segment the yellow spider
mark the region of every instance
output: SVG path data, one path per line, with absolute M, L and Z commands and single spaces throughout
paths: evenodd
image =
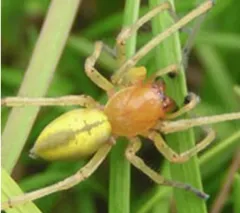
M 197 8 L 181 19 L 171 27 L 157 36 L 142 48 L 129 60 L 125 60 L 125 44 L 127 39 L 141 26 L 161 11 L 171 9 L 170 4 L 166 2 L 158 6 L 138 20 L 135 24 L 122 30 L 117 39 L 116 45 L 118 58 L 121 63 L 120 67 L 113 75 L 110 81 L 101 75 L 94 66 L 102 50 L 103 46 L 102 42 L 96 42 L 93 54 L 86 59 L 85 68 L 86 73 L 89 77 L 96 85 L 105 90 L 109 98 L 105 106 L 100 105 L 90 97 L 85 95 L 75 96 L 69 96 L 57 98 L 31 98 L 11 97 L 2 99 L 2 105 L 15 107 L 27 105 L 49 106 L 54 105 L 76 105 L 84 107 L 67 112 L 54 120 L 46 127 L 39 136 L 34 146 L 31 150 L 31 156 L 38 157 L 48 160 L 56 160 L 74 158 L 81 158 L 93 155 L 92 159 L 82 168 L 73 175 L 64 180 L 50 186 L 13 198 L 2 204 L 3 208 L 12 207 L 50 194 L 61 190 L 65 190 L 79 183 L 87 178 L 95 171 L 105 158 L 115 143 L 117 137 L 123 136 L 129 139 L 129 144 L 125 152 L 126 158 L 137 168 L 158 184 L 180 188 L 191 192 L 204 199 L 208 197 L 205 193 L 187 184 L 166 179 L 146 165 L 143 160 L 136 155 L 141 146 L 141 142 L 138 136 L 142 136 L 151 140 L 158 151 L 164 155 L 170 162 L 181 163 L 186 161 L 211 143 L 215 136 L 214 131 L 210 129 L 206 137 L 194 147 L 182 153 L 177 153 L 168 146 L 159 132 L 164 134 L 184 130 L 193 127 L 211 123 L 240 118 L 240 113 L 233 113 L 223 115 L 184 120 L 172 121 L 166 121 L 177 117 L 185 113 L 195 107 L 198 102 L 197 96 L 193 94 L 189 94 L 187 98 L 188 102 L 181 108 L 175 111 L 175 102 L 165 94 L 165 86 L 163 82 L 155 79 L 167 73 L 177 73 L 179 65 L 171 65 L 157 72 L 146 81 L 146 71 L 144 67 L 134 67 L 140 59 L 163 40 L 181 28 L 193 19 L 209 10 L 213 6 L 213 2 L 208 0 Z

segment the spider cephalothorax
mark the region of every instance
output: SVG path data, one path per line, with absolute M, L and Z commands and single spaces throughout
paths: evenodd
M 158 121 L 165 118 L 166 112 L 170 112 L 174 108 L 175 104 L 173 100 L 166 96 L 165 93 L 164 83 L 162 82 L 153 82 L 139 83 L 126 88 L 122 89 L 114 94 L 109 100 L 106 105 L 104 111 L 106 114 L 112 127 L 112 134 L 119 136 L 126 136 L 131 137 L 136 136 L 150 129 L 155 126 Z

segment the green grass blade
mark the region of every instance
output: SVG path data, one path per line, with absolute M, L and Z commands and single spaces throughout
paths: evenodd
M 112 213 L 130 213 L 130 167 L 129 163 L 126 159 L 124 153 L 127 143 L 125 140 L 121 139 L 122 140 L 118 140 L 116 145 L 111 152 L 110 157 L 110 181 L 109 204 L 109 212 Z M 140 0 L 127 0 L 126 2 L 124 14 L 123 26 L 127 26 L 132 24 L 138 19 Z M 126 56 L 129 57 L 133 55 L 135 51 L 136 45 L 136 35 L 133 35 L 127 42 Z
M 47 16 L 31 59 L 22 84 L 18 94 L 20 96 L 32 97 L 45 96 L 51 80 L 61 55 L 67 39 L 69 31 L 70 31 L 74 17 L 76 13 L 80 0 L 70 0 L 66 1 L 52 0 Z M 2 166 L 9 172 L 11 172 L 21 152 L 39 110 L 39 107 L 25 107 L 23 108 L 14 108 L 9 116 L 9 117 L 2 135 Z
M 10 176 L 6 171 L 6 170 L 2 168 L 1 172 L 2 184 L 1 192 L 2 198 L 1 202 L 5 202 L 6 201 L 10 198 L 14 196 L 19 195 L 23 193 L 19 186 L 16 183 Z M 41 212 L 34 203 L 30 202 L 29 202 L 24 205 L 20 205 L 12 209 L 9 209 L 5 211 L 8 213 L 24 213 L 28 212 L 35 213 L 41 213 Z
M 238 174 L 235 174 L 233 186 L 233 208 L 235 213 L 240 212 L 240 204 L 239 200 L 240 194 L 240 174 L 236 173 Z
M 235 86 L 234 89 L 235 93 L 239 96 L 240 96 L 240 86 Z
M 229 111 L 233 111 L 239 108 L 239 104 L 234 95 L 233 90 L 233 79 L 231 79 L 229 71 L 228 71 L 226 66 L 218 53 L 217 49 L 209 45 L 197 45 L 197 52 L 200 59 L 202 63 L 207 71 L 206 74 L 208 78 L 211 82 L 212 87 L 214 88 L 216 92 L 215 92 L 214 96 L 211 96 L 212 100 L 217 94 L 219 104 Z M 205 91 L 205 95 L 207 94 Z
M 204 31 L 200 33 L 196 40 L 198 44 L 204 44 L 213 45 L 217 47 L 225 48 L 229 49 L 238 50 L 240 49 L 240 37 L 238 34 L 230 33 L 211 32 L 204 32 Z
M 128 213 L 130 208 L 130 165 L 128 161 L 126 159 L 124 154 L 125 148 L 126 150 L 127 141 L 123 140 L 118 140 L 116 145 L 112 150 L 110 156 L 110 177 L 109 204 L 109 212 L 112 213 L 119 213 L 124 212 Z
M 173 36 L 165 40 L 162 44 L 157 47 L 156 52 L 156 58 L 157 70 L 173 63 L 177 63 L 182 61 L 181 48 L 178 34 L 176 32 Z M 171 178 L 175 180 L 188 183 L 192 185 L 201 190 L 202 188 L 199 166 L 197 157 L 196 156 L 186 163 L 182 164 L 170 164 Z M 185 192 L 182 190 L 174 189 L 174 195 L 176 203 L 177 213 L 202 213 L 206 212 L 206 206 L 205 201 L 202 200 L 189 193 Z M 185 96 L 187 95 L 186 81 L 183 68 L 181 69 L 179 75 L 174 79 L 169 79 L 165 78 L 168 88 L 169 95 L 174 98 L 178 104 L 182 104 Z M 167 137 L 167 141 L 172 148 L 178 152 L 182 152 L 194 146 L 194 139 L 193 130 L 188 131 L 174 134 Z M 155 36 L 166 29 L 170 25 L 172 24 L 172 20 L 167 13 L 162 13 L 152 21 L 153 32 Z M 150 0 L 150 6 L 153 7 L 158 5 L 164 2 L 163 0 Z M 170 1 L 173 5 L 174 5 L 174 1 Z

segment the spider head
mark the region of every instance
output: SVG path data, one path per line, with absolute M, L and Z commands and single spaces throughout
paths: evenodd
M 174 100 L 166 95 L 165 91 L 166 89 L 166 85 L 164 81 L 162 80 L 158 80 L 152 83 L 152 87 L 157 90 L 158 95 L 162 104 L 162 108 L 165 113 L 172 112 L 176 110 L 176 104 Z

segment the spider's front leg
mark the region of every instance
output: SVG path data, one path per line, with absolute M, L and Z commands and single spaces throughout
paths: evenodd
M 171 8 L 170 2 L 166 2 L 161 4 L 157 7 L 150 11 L 142 17 L 134 24 L 131 26 L 124 28 L 119 34 L 116 41 L 117 56 L 119 64 L 121 65 L 125 62 L 126 58 L 126 42 L 138 29 L 155 16 L 159 13 L 165 10 L 167 10 Z M 136 63 L 133 60 L 131 65 L 130 61 L 127 66 L 122 69 L 119 69 L 112 77 L 112 82 L 118 84 L 122 83 L 121 80 L 125 74 L 130 68 L 134 67 Z
M 142 58 L 150 51 L 158 45 L 164 40 L 171 35 L 176 32 L 188 23 L 197 17 L 205 13 L 213 7 L 214 3 L 212 0 L 207 0 L 197 8 L 195 9 L 184 17 L 180 19 L 177 23 L 175 23 L 170 27 L 163 32 L 158 35 L 150 41 L 143 47 L 133 56 L 123 63 L 119 69 L 117 71 L 112 78 L 113 83 L 118 84 L 122 82 L 119 82 L 126 71 L 135 66 L 141 58 Z M 128 28 L 124 29 L 123 30 L 118 37 L 117 41 L 117 45 L 118 51 L 120 55 L 119 57 L 121 61 L 124 55 L 125 50 L 124 52 L 126 41 L 126 39 L 130 37 L 132 33 L 139 29 L 140 25 L 141 26 L 160 12 L 164 10 L 171 10 L 171 5 L 167 2 L 160 5 L 148 13 L 147 14 L 137 21 L 137 23 Z
M 132 138 L 128 147 L 127 148 L 125 153 L 126 157 L 132 164 L 155 182 L 158 184 L 174 187 L 185 190 L 191 192 L 197 196 L 201 198 L 206 199 L 208 198 L 208 195 L 189 185 L 181 182 L 178 182 L 165 179 L 164 177 L 160 175 L 149 167 L 144 162 L 140 157 L 136 156 L 136 152 L 140 149 L 141 145 L 141 142 L 139 138 Z
M 125 62 L 126 58 L 126 43 L 127 39 L 135 33 L 138 29 L 155 16 L 159 13 L 165 10 L 167 10 L 172 11 L 171 4 L 168 2 L 164 2 L 149 12 L 139 19 L 136 23 L 129 27 L 123 29 L 120 33 L 117 38 L 116 45 L 118 62 L 121 65 Z M 124 69 L 121 70 L 123 71 L 118 70 L 112 77 L 112 82 L 115 84 L 125 84 L 138 82 L 144 80 L 146 76 L 146 72 L 145 68 L 141 67 L 135 67 L 133 66 L 137 63 L 132 62 L 135 64 L 128 63 L 130 64 Z M 152 77 L 154 78 L 170 73 L 174 75 L 176 74 L 179 69 L 180 65 L 176 64 L 172 64 L 172 65 L 166 67 L 156 72 L 154 76 Z
M 137 21 L 136 23 L 131 26 L 124 28 L 119 34 L 116 41 L 117 57 L 121 65 L 125 60 L 126 58 L 125 52 L 126 54 L 126 41 L 142 26 L 151 19 L 159 13 L 165 10 L 167 10 L 171 8 L 171 6 L 169 2 L 164 2 L 152 10 L 150 11 L 138 20 Z
M 106 157 L 110 150 L 111 150 L 112 144 L 111 142 L 105 144 L 101 147 L 87 164 L 73 175 L 69 177 L 64 180 L 49 186 L 27 193 L 23 195 L 20 195 L 10 199 L 7 201 L 2 203 L 2 209 L 12 208 L 13 207 L 17 205 L 26 203 L 27 202 L 35 200 L 48 195 L 54 193 L 58 191 L 66 190 L 83 181 L 89 177 L 99 166 Z
M 105 77 L 100 74 L 94 66 L 102 51 L 103 47 L 103 43 L 99 41 L 98 40 L 95 44 L 95 48 L 93 54 L 86 59 L 85 64 L 85 71 L 87 75 L 96 85 L 104 90 L 108 93 L 112 91 L 114 88 L 111 82 L 106 79 Z
M 154 144 L 158 151 L 163 154 L 163 156 L 171 162 L 176 163 L 182 163 L 188 160 L 206 147 L 211 143 L 212 143 L 215 138 L 215 132 L 211 129 L 207 132 L 207 136 L 194 147 L 184 152 L 179 154 L 174 151 L 171 147 L 169 147 L 160 134 L 155 131 L 153 131 L 149 132 L 146 136 L 153 141 Z
M 195 94 L 193 93 L 189 93 L 185 98 L 184 102 L 184 106 L 183 106 L 176 111 L 169 114 L 165 116 L 166 121 L 167 120 L 174 119 L 190 111 L 194 108 L 196 107 L 196 106 L 200 101 L 199 97 Z M 161 123 L 160 121 L 160 125 L 161 127 Z

